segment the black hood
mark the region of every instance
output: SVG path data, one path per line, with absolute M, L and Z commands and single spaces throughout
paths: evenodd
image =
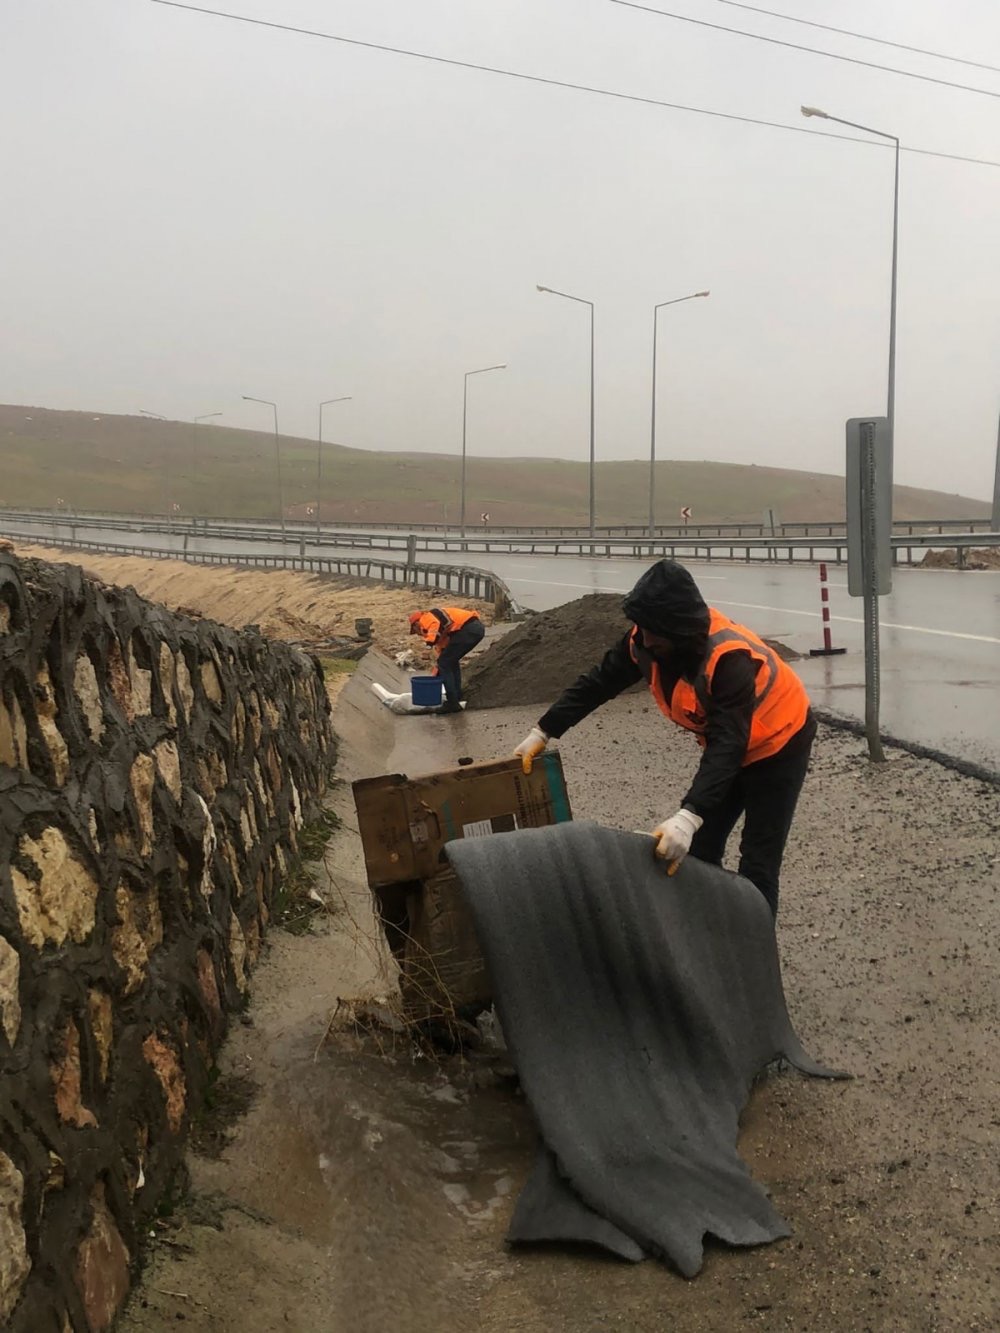
M 708 608 L 688 570 L 674 560 L 662 559 L 644 573 L 624 600 L 623 610 L 626 617 L 641 628 L 673 640 L 692 640 L 707 636 L 710 620 Z

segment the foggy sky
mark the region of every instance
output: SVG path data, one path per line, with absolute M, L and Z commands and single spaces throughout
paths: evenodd
M 325 437 L 360 447 L 451 451 L 460 448 L 463 372 L 504 360 L 510 369 L 470 381 L 469 449 L 478 454 L 586 457 L 588 446 L 588 310 L 534 290 L 538 282 L 596 302 L 598 458 L 648 457 L 652 304 L 708 287 L 713 295 L 660 312 L 659 455 L 842 471 L 844 418 L 884 410 L 891 226 L 892 151 L 625 103 L 220 20 L 133 0 L 0 0 L 0 114 L 4 189 L 0 218 L 0 402 L 186 417 L 221 409 L 224 424 L 269 429 L 269 411 L 240 401 L 243 393 L 279 401 L 281 430 L 314 436 L 319 400 L 351 393 L 354 398 L 327 410 Z M 219 8 L 438 54 L 799 125 L 801 102 L 899 134 L 905 144 L 1000 160 L 1000 102 L 691 27 L 594 0 L 227 0 Z M 901 169 L 896 481 L 989 497 L 1000 396 L 1000 170 L 903 154 Z M 993 0 L 781 1 L 790 13 L 1000 65 L 1000 6 Z M 1000 76 L 765 19 L 705 0 L 649 0 L 665 8 L 998 91 Z

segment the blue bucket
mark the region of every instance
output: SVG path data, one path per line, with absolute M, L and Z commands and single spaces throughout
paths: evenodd
M 412 676 L 411 681 L 411 698 L 414 706 L 438 706 L 442 704 L 443 683 L 440 677 L 428 676 Z

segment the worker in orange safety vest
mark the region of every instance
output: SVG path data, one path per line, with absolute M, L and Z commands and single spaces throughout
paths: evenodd
M 455 607 L 436 607 L 429 610 L 412 612 L 409 617 L 410 634 L 419 634 L 437 653 L 436 673 L 441 677 L 445 692 L 445 701 L 441 708 L 442 714 L 461 711 L 462 691 L 460 661 L 482 641 L 486 630 L 476 611 Z
M 721 864 L 728 838 L 740 816 L 745 814 L 738 871 L 758 887 L 776 916 L 781 862 L 817 728 L 801 679 L 760 637 L 705 603 L 690 573 L 679 562 L 663 559 L 646 571 L 622 603 L 632 627 L 599 663 L 568 688 L 516 749 L 527 772 L 548 743 L 627 688 L 644 680 L 662 714 L 696 736 L 703 754 L 693 782 L 676 813 L 653 829 L 657 853 L 672 874 L 688 852 L 707 862 Z

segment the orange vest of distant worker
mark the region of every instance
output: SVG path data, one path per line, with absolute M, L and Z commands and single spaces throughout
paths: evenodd
M 704 747 L 707 715 L 715 669 L 725 653 L 736 651 L 747 652 L 758 665 L 755 687 L 756 695 L 749 739 L 743 767 L 777 753 L 806 722 L 810 704 L 804 686 L 796 673 L 750 630 L 732 621 L 714 608 L 709 608 L 710 619 L 707 656 L 694 682 L 679 678 L 669 699 L 664 695 L 659 664 L 642 643 L 641 632 L 636 626 L 630 638 L 631 659 L 640 667 L 659 709 L 678 725 L 695 733 L 700 743 Z
M 476 611 L 459 608 L 445 607 L 412 614 L 410 618 L 410 633 L 419 633 L 423 639 L 440 653 L 447 644 L 449 636 L 460 629 L 470 621 L 478 618 Z

